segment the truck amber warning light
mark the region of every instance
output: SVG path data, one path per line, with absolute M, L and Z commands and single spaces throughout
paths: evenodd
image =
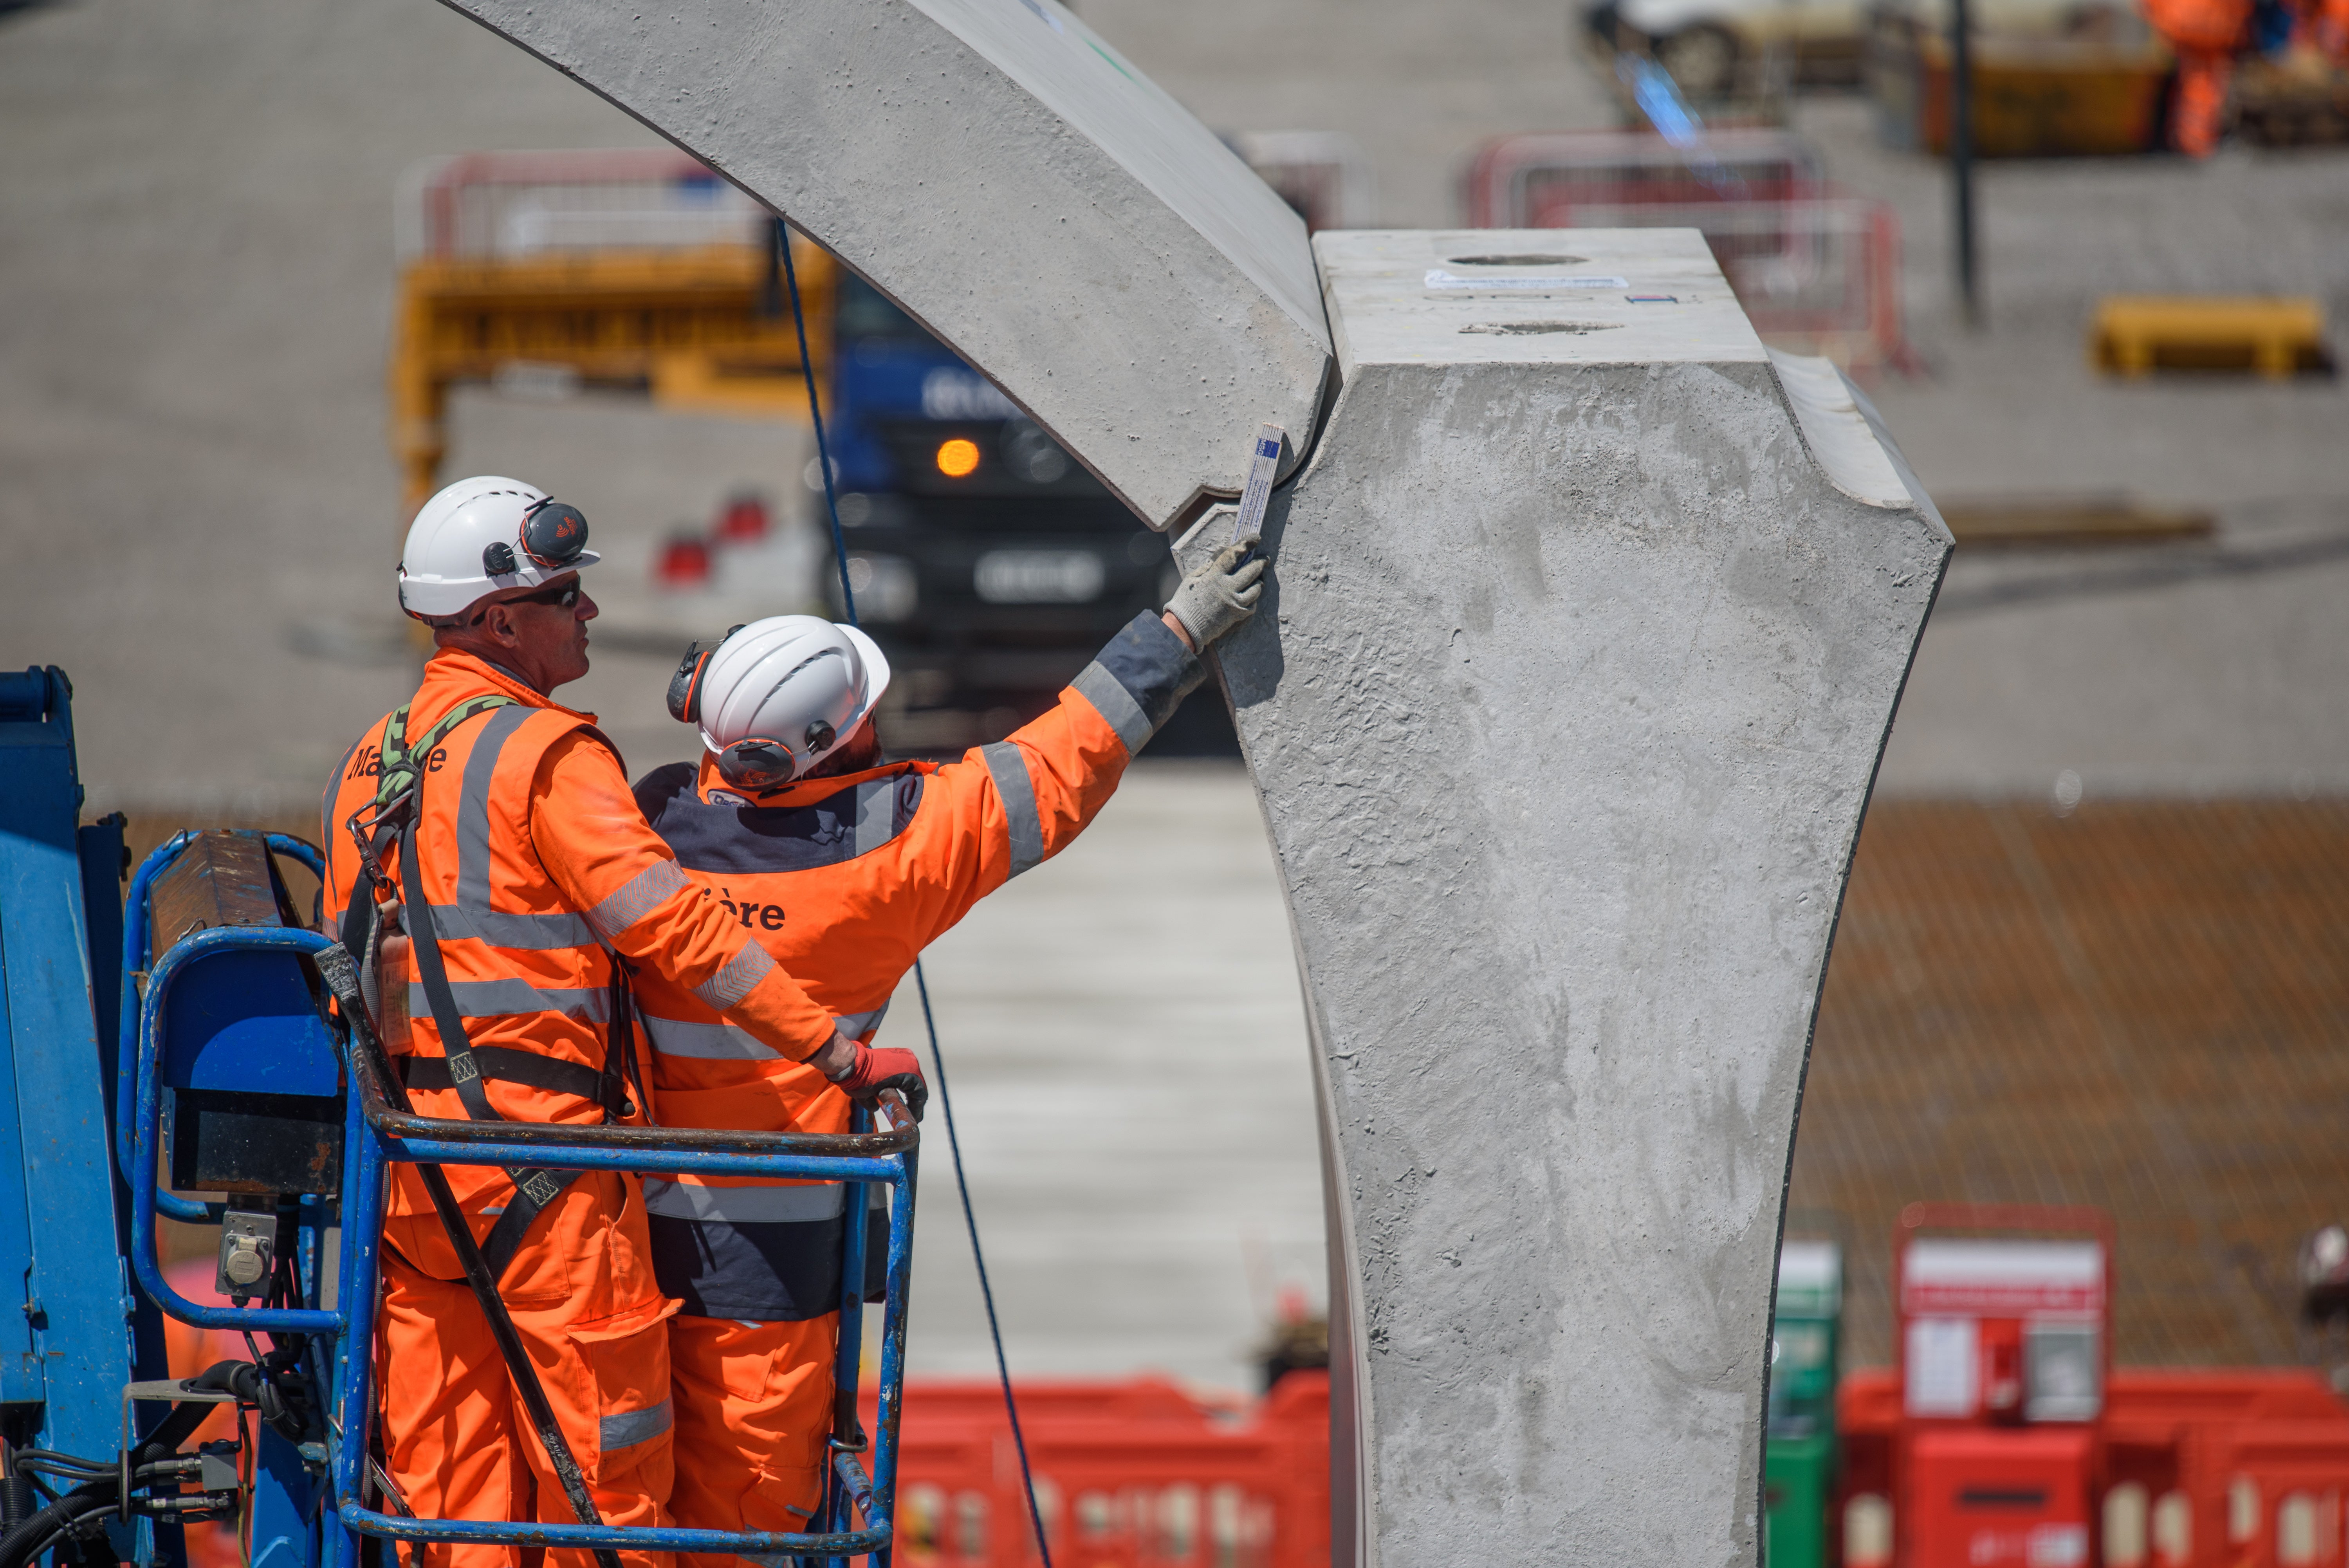
M 978 445 L 968 439 L 954 438 L 942 443 L 936 453 L 936 464 L 940 472 L 950 478 L 964 478 L 975 472 L 979 463 L 980 454 Z

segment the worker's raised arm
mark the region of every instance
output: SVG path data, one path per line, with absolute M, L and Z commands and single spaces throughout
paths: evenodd
M 1261 593 L 1265 561 L 1237 544 L 1185 579 L 1164 616 L 1143 612 L 1117 634 L 1063 691 L 1059 704 L 1004 741 L 977 749 L 926 781 L 940 805 L 917 816 L 916 831 L 926 839 L 907 858 L 933 881 L 924 906 L 923 946 L 959 920 L 978 898 L 1059 852 L 1088 826 L 1114 792 L 1128 763 L 1206 676 L 1197 652 L 1249 618 Z
M 796 1061 L 824 1053 L 835 1036 L 835 1023 L 704 889 L 687 879 L 668 848 L 645 821 L 614 753 L 595 735 L 574 731 L 548 748 L 533 787 L 531 829 L 539 858 L 564 894 L 616 950 L 660 971 L 764 1044 Z

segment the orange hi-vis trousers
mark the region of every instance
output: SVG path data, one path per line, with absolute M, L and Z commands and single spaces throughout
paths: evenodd
M 735 1531 L 806 1532 L 821 1501 L 831 1426 L 838 1314 L 802 1321 L 757 1323 L 682 1316 L 670 1320 L 677 1441 L 692 1460 L 678 1469 L 671 1511 L 679 1525 Z M 740 1568 L 740 1560 L 729 1555 L 679 1553 L 678 1568 Z
M 645 1279 L 642 1205 L 621 1197 L 619 1177 L 590 1172 L 560 1196 L 552 1209 L 551 1238 L 524 1245 L 501 1282 L 510 1313 L 605 1525 L 667 1525 L 675 1465 L 667 1325 L 677 1303 L 631 1287 Z M 383 1294 L 378 1323 L 381 1417 L 389 1468 L 415 1511 L 422 1517 L 575 1522 L 569 1500 L 515 1388 L 483 1313 L 464 1281 L 431 1278 L 387 1247 L 382 1260 Z M 523 1568 L 543 1556 L 547 1568 L 593 1568 L 586 1552 L 435 1543 L 410 1549 L 415 1568 Z M 625 1551 L 628 1568 L 668 1568 L 669 1554 Z

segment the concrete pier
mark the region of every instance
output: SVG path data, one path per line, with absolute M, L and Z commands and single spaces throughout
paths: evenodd
M 1862 807 L 1951 540 L 1928 500 L 1832 365 L 1766 353 L 1692 230 L 1324 234 L 1316 238 L 1343 388 L 1309 463 L 1268 519 L 1276 586 L 1219 659 L 1289 902 L 1319 1075 L 1330 1241 L 1340 1563 L 1753 1563 L 1758 1542 L 1768 1328 L 1782 1199 L 1816 996 Z M 1229 537 L 1220 511 L 1179 543 L 1193 560 Z

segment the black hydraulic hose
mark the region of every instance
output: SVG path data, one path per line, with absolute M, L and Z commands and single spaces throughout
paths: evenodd
M 20 1450 L 0 1443 L 0 1465 L 5 1465 L 5 1474 L 0 1474 L 0 1539 L 5 1539 L 5 1533 L 24 1522 L 35 1510 L 35 1497 L 31 1477 L 19 1468 L 24 1454 Z
M 121 1469 L 76 1456 L 39 1449 L 11 1450 L 1 1503 L 6 1507 L 5 1534 L 0 1534 L 0 1568 L 24 1568 L 89 1515 L 117 1511 L 120 1504 Z M 134 1482 L 155 1479 L 214 1408 L 213 1401 L 178 1402 L 141 1444 L 135 1456 Z M 181 1384 L 192 1391 L 231 1392 L 246 1402 L 254 1402 L 260 1386 L 260 1368 L 248 1362 L 224 1360 Z M 31 1472 L 20 1467 L 27 1459 L 60 1474 L 88 1474 L 91 1478 L 27 1518 L 17 1511 L 29 1502 Z M 109 1543 L 93 1561 L 119 1563 Z
M 75 1523 L 86 1516 L 113 1511 L 117 1481 L 110 1478 L 100 1481 L 93 1481 L 39 1511 L 0 1539 L 0 1568 L 21 1568 L 52 1544 L 54 1539 L 67 1532 Z

